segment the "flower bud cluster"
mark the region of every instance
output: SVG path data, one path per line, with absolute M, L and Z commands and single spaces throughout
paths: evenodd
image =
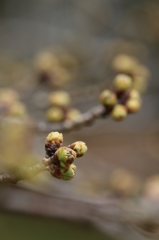
M 145 84 L 149 76 L 149 73 L 147 69 L 142 65 L 134 58 L 132 58 L 126 55 L 120 55 L 115 58 L 115 59 L 113 63 L 113 68 L 118 72 L 114 79 L 113 84 L 113 86 L 112 90 L 105 90 L 100 94 L 99 98 L 101 103 L 106 109 L 108 113 L 109 113 L 113 120 L 120 121 L 124 119 L 127 115 L 131 113 L 135 113 L 139 111 L 141 107 L 141 103 L 142 103 L 140 94 L 143 90 L 143 88 L 141 88 L 141 83 L 139 88 L 139 78 L 145 79 Z
M 125 54 L 118 54 L 114 59 L 112 63 L 112 67 L 114 71 L 118 74 L 119 73 L 126 74 L 132 77 L 133 81 L 133 89 L 134 89 L 140 92 L 144 92 L 146 90 L 148 81 L 150 78 L 150 73 L 148 69 L 142 64 L 141 64 L 139 60 L 132 56 Z
M 7 117 L 16 117 L 23 118 L 27 116 L 27 112 L 25 107 L 23 103 L 19 100 L 19 96 L 17 92 L 15 90 L 7 88 L 3 88 L 5 89 L 0 89 L 0 114 Z
M 86 153 L 87 149 L 87 147 L 85 143 L 80 141 L 75 142 L 66 147 L 67 146 L 62 146 L 63 140 L 63 136 L 61 133 L 57 132 L 52 132 L 47 136 L 45 144 L 46 156 L 47 157 L 51 157 L 51 163 L 49 167 L 50 173 L 50 174 L 56 178 L 64 180 L 71 180 L 74 176 L 75 175 L 76 167 L 74 164 L 74 160 L 77 158 L 81 157 Z
M 49 108 L 46 113 L 46 115 L 47 121 L 52 122 L 63 122 L 61 121 L 69 120 L 73 121 L 80 115 L 80 111 L 78 109 L 74 108 L 71 107 L 71 98 L 68 92 L 62 91 L 53 91 L 49 96 L 48 100 L 49 104 Z
M 37 77 L 38 82 L 42 84 L 49 85 L 55 87 L 60 87 L 68 83 L 68 81 L 72 80 L 72 79 L 76 73 L 78 67 L 78 63 L 76 59 L 72 54 L 64 52 L 58 53 L 58 54 L 52 51 L 54 50 L 49 49 L 41 52 L 35 56 L 34 63 L 34 67 L 35 73 Z

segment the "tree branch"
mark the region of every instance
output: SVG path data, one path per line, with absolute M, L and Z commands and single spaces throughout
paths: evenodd
M 15 184 L 19 181 L 27 179 L 29 179 L 35 176 L 41 172 L 45 171 L 47 166 L 49 166 L 50 163 L 52 159 L 52 157 L 48 158 L 45 158 L 40 162 L 31 167 L 29 167 L 18 169 L 15 173 L 11 175 L 12 174 L 5 173 L 1 175 L 0 176 L 0 183 Z
M 82 127 L 91 125 L 97 119 L 103 118 L 109 115 L 109 111 L 105 110 L 107 109 L 101 105 L 97 105 L 99 106 L 94 107 L 85 113 L 82 114 L 73 121 L 67 120 L 61 123 L 53 124 L 42 121 L 38 122 L 30 123 L 28 123 L 28 126 L 34 131 L 43 133 L 47 133 L 52 131 L 67 132 L 68 132 L 82 128 Z M 5 119 L 5 122 L 21 124 L 24 124 L 24 122 L 18 119 L 8 118 L 9 119 Z
M 48 195 L 34 191 L 21 188 L 18 187 L 14 188 L 9 188 L 3 193 L 1 201 L 0 208 L 4 210 L 15 211 L 32 214 L 39 216 L 52 217 L 59 219 L 87 221 L 98 227 L 107 233 L 109 233 L 113 236 L 118 238 L 122 236 L 122 239 L 132 239 L 139 240 L 143 239 L 147 240 L 158 239 L 159 229 L 159 223 L 158 219 L 159 213 L 159 206 L 158 201 L 153 201 L 143 198 L 128 199 L 108 197 L 97 201 L 94 199 L 87 199 L 73 198 L 59 195 Z M 22 195 L 23 199 L 19 207 L 19 202 L 17 201 L 17 197 Z M 39 206 L 36 202 L 40 202 Z M 129 236 L 132 235 L 132 238 Z
M 67 132 L 77 129 L 79 129 L 85 126 L 91 125 L 95 120 L 101 118 L 102 118 L 109 114 L 108 113 L 104 107 L 100 105 L 95 107 L 94 107 L 85 113 L 81 114 L 77 119 L 73 121 L 67 120 L 60 124 L 51 124 L 44 122 L 40 122 L 33 125 L 33 129 L 39 132 L 48 132 L 52 131 Z

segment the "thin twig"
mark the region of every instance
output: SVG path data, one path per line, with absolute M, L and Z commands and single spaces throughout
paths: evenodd
M 22 168 L 17 170 L 16 173 L 12 174 L 5 173 L 1 175 L 0 176 L 0 183 L 15 184 L 19 181 L 27 179 L 29 179 L 35 176 L 41 172 L 45 171 L 52 160 L 52 158 L 45 158 L 40 162 L 31 167 Z
M 36 123 L 29 123 L 29 125 L 34 131 L 43 132 L 59 131 L 64 132 L 71 131 L 76 129 L 80 129 L 81 127 L 89 125 L 93 123 L 96 119 L 104 117 L 108 115 L 110 113 L 102 106 L 100 105 L 93 108 L 89 111 L 85 113 L 80 115 L 75 121 L 70 121 L 68 120 L 60 124 L 49 124 L 44 122 Z M 6 173 L 1 175 L 0 176 L 0 183 L 9 183 L 16 184 L 18 181 L 31 178 L 32 177 L 43 171 L 45 171 L 47 166 L 49 165 L 52 160 L 52 158 L 43 158 L 45 159 L 41 162 L 31 167 L 18 170 L 15 174 L 11 175 Z M 9 122 L 15 123 L 19 123 L 23 123 L 17 119 L 8 119 Z
M 74 130 L 78 130 L 85 126 L 89 126 L 93 124 L 93 122 L 97 119 L 106 117 L 109 113 L 103 106 L 99 105 L 99 106 L 94 107 L 85 113 L 82 114 L 73 121 L 67 120 L 61 123 L 53 124 L 55 123 L 48 123 L 43 121 L 31 123 L 28 123 L 28 126 L 34 131 L 44 133 L 48 133 L 52 131 L 67 132 L 73 131 Z M 8 118 L 9 119 L 5 119 L 5 122 L 21 124 L 24 124 L 24 122 L 18 119 Z
M 57 131 L 68 132 L 74 130 L 78 130 L 83 127 L 91 125 L 95 120 L 99 118 L 103 118 L 104 116 L 108 115 L 108 111 L 107 113 L 106 110 L 103 106 L 99 105 L 99 106 L 94 107 L 90 110 L 83 114 L 82 114 L 73 121 L 67 120 L 60 124 L 51 124 L 44 122 L 40 122 L 33 125 L 33 129 L 39 132 L 46 132 Z

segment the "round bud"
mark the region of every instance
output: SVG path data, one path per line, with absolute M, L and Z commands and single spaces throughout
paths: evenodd
M 46 139 L 46 144 L 50 144 L 61 145 L 63 142 L 63 134 L 58 132 L 50 132 Z
M 70 165 L 69 168 L 66 169 L 66 168 L 55 166 L 57 165 L 52 164 L 51 166 L 50 164 L 49 171 L 50 169 L 50 174 L 54 177 L 58 179 L 66 180 L 70 180 L 74 177 L 76 169 L 76 166 L 73 164 Z
M 69 109 L 68 113 L 67 111 L 66 119 L 72 121 L 76 120 L 78 116 L 79 117 L 81 114 L 81 113 L 78 109 L 72 108 L 70 109 Z
M 127 115 L 127 110 L 125 106 L 119 104 L 115 106 L 111 113 L 111 116 L 113 120 L 120 121 L 124 119 Z
M 51 93 L 49 97 L 49 101 L 50 105 L 64 107 L 66 107 L 70 105 L 71 101 L 70 95 L 67 92 L 63 91 L 58 91 Z
M 52 71 L 53 68 L 59 64 L 57 59 L 51 52 L 45 51 L 40 53 L 36 56 L 36 57 L 34 61 L 34 66 L 37 72 L 43 72 Z
M 57 150 L 61 145 L 63 142 L 63 137 L 62 133 L 56 132 L 52 132 L 47 136 L 45 144 L 46 156 L 50 157 L 54 155 Z
M 68 170 L 66 170 L 63 168 L 62 167 L 60 171 L 62 175 L 62 178 L 60 179 L 65 180 L 70 180 L 75 176 L 76 166 L 73 164 L 71 164 Z
M 125 54 L 120 54 L 118 55 L 114 58 L 114 59 L 112 63 L 112 66 L 116 71 L 124 73 L 130 73 L 130 74 L 134 73 L 134 71 L 136 67 L 138 62 L 136 58 Z
M 141 107 L 141 101 L 137 99 L 130 99 L 126 102 L 126 106 L 129 113 L 135 113 L 139 111 Z
M 46 113 L 46 117 L 49 122 L 60 122 L 64 120 L 64 114 L 63 110 L 58 107 L 51 107 Z
M 25 117 L 26 115 L 26 109 L 24 105 L 25 104 L 23 104 L 19 102 L 13 102 L 13 104 L 9 107 L 8 111 L 8 115 L 12 117 Z
M 113 84 L 115 88 L 117 91 L 125 91 L 131 88 L 132 86 L 132 78 L 129 76 L 125 74 L 119 74 L 115 77 L 114 82 Z
M 81 157 L 86 153 L 88 148 L 87 147 L 85 143 L 81 141 L 76 141 L 78 142 L 75 142 L 68 146 L 75 151 L 77 155 L 77 157 Z
M 117 98 L 115 94 L 116 93 L 114 93 L 109 90 L 104 90 L 100 95 L 99 97 L 100 101 L 104 106 L 113 107 L 117 102 Z
M 130 89 L 129 98 L 130 99 L 134 99 L 141 100 L 141 98 L 140 94 L 137 90 L 133 89 L 131 91 Z
M 55 158 L 57 162 L 58 162 L 60 166 L 66 169 L 68 169 L 71 164 L 72 164 L 76 157 L 77 156 L 75 151 L 68 147 L 60 147 L 55 153 Z

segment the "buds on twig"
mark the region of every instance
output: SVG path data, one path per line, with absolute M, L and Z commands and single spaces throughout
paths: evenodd
M 52 176 L 56 178 L 65 180 L 69 180 L 73 178 L 75 174 L 76 167 L 73 163 L 76 158 L 79 157 L 83 156 L 86 152 L 87 151 L 87 147 L 85 143 L 80 141 L 73 143 L 67 147 L 61 145 L 63 141 L 63 135 L 60 133 L 56 132 L 52 132 L 47 136 L 45 146 L 46 152 L 46 156 L 51 157 L 51 161 L 49 166 L 49 170 Z
M 64 180 L 70 180 L 74 177 L 75 173 L 76 167 L 73 163 L 76 158 L 79 157 L 83 156 L 86 152 L 87 151 L 87 147 L 85 143 L 80 141 L 78 142 L 73 143 L 67 147 L 63 146 L 61 146 L 63 142 L 63 137 L 62 133 L 56 132 L 52 132 L 50 133 L 49 133 L 46 139 L 45 144 L 46 155 L 44 159 L 40 162 L 31 167 L 25 168 L 21 168 L 17 169 L 14 175 L 4 174 L 0 175 L 0 183 L 10 183 L 15 184 L 19 181 L 21 180 L 28 179 L 38 174 L 43 171 L 48 170 L 53 177 Z
M 117 56 L 113 63 L 113 67 L 116 72 L 117 70 L 117 74 L 114 79 L 113 84 L 113 89 L 111 90 L 105 90 L 101 93 L 99 98 L 101 103 L 105 108 L 112 118 L 113 120 L 120 121 L 124 119 L 127 115 L 131 113 L 135 113 L 139 111 L 142 103 L 141 100 L 140 92 L 142 92 L 146 85 L 149 74 L 148 70 L 142 65 L 134 58 L 126 55 L 119 55 L 121 56 Z M 142 84 L 141 82 L 141 77 L 142 79 Z M 139 84 L 139 80 L 140 82 L 141 84 Z

